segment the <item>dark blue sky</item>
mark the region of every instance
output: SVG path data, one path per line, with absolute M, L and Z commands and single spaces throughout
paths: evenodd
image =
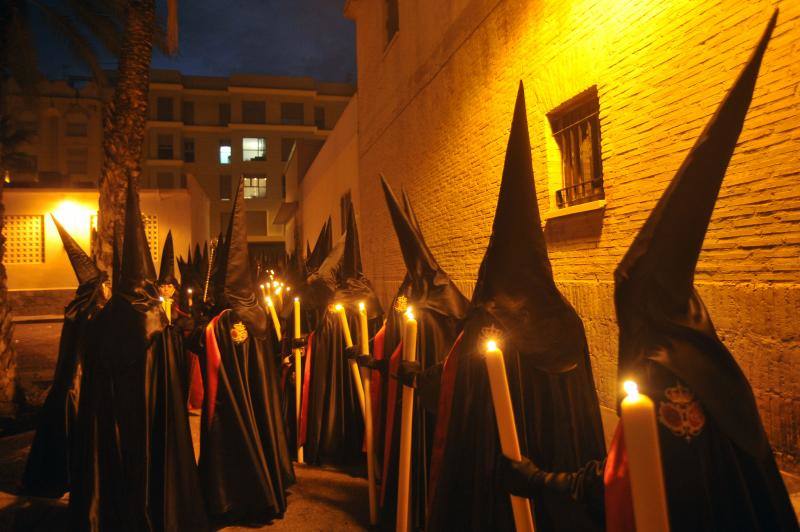
M 179 54 L 173 58 L 165 57 L 158 53 L 154 54 L 153 67 L 177 69 L 186 74 L 225 76 L 232 73 L 250 73 L 284 75 L 305 75 L 328 81 L 355 82 L 355 28 L 353 22 L 344 18 L 342 11 L 345 0 L 179 0 Z M 41 27 L 37 34 L 40 67 L 48 77 L 62 77 L 65 72 L 70 74 L 85 71 L 75 61 L 60 42 Z M 113 60 L 106 56 L 102 66 L 112 68 Z M 157 0 L 158 7 L 163 11 L 164 0 Z

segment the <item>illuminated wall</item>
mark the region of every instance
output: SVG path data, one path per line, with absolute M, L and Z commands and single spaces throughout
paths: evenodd
M 759 78 L 750 112 L 722 189 L 698 267 L 697 283 L 719 332 L 751 380 L 768 434 L 783 468 L 800 470 L 800 337 L 796 326 L 800 296 L 800 182 L 797 177 L 800 148 L 800 60 L 800 3 L 791 1 L 601 0 L 481 0 L 400 0 L 400 30 L 387 44 L 382 1 L 349 0 L 345 13 L 357 22 L 359 120 L 358 125 L 362 254 L 368 274 L 385 301 L 403 279 L 403 264 L 376 176 L 384 172 L 393 186 L 404 185 L 414 203 L 429 246 L 466 294 L 470 295 L 491 227 L 517 84 L 524 81 L 538 197 L 555 276 L 565 294 L 580 312 L 587 330 L 597 388 L 603 405 L 613 408 L 616 391 L 617 333 L 613 302 L 613 271 L 632 239 L 750 53 L 776 4 L 782 11 Z M 566 216 L 555 206 L 555 191 L 561 187 L 560 154 L 545 114 L 593 85 L 597 87 L 606 201 L 600 208 Z

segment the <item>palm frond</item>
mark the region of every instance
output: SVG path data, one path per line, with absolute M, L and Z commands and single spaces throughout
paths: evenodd
M 109 52 L 115 56 L 119 55 L 121 48 L 123 31 L 121 22 L 124 16 L 124 7 L 120 0 L 68 0 L 70 11 Z

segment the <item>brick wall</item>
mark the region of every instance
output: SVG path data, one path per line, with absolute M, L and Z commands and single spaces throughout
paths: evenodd
M 393 186 L 404 185 L 414 203 L 429 245 L 450 274 L 469 296 L 491 227 L 517 84 L 524 80 L 540 211 L 555 210 L 554 194 L 561 182 L 559 157 L 545 113 L 594 84 L 599 93 L 606 209 L 548 220 L 545 228 L 555 275 L 565 294 L 582 315 L 587 331 L 601 403 L 611 407 L 615 395 L 617 332 L 612 301 L 613 271 L 632 239 L 755 45 L 775 5 L 782 10 L 764 62 L 751 109 L 721 192 L 697 271 L 697 284 L 722 337 L 751 379 L 769 436 L 783 468 L 800 471 L 800 329 L 796 324 L 800 306 L 800 83 L 800 3 L 789 1 L 722 1 L 510 0 L 400 0 L 400 33 L 385 47 L 382 1 L 350 0 L 346 13 L 356 19 L 359 89 L 359 154 L 362 254 L 367 272 L 385 298 L 402 278 L 403 264 L 376 176 L 384 172 Z

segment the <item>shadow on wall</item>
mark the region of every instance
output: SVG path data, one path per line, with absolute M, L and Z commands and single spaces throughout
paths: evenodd
M 550 218 L 546 223 L 544 231 L 548 247 L 551 251 L 560 250 L 594 248 L 598 247 L 602 235 L 605 209 L 601 209 L 554 218 Z

